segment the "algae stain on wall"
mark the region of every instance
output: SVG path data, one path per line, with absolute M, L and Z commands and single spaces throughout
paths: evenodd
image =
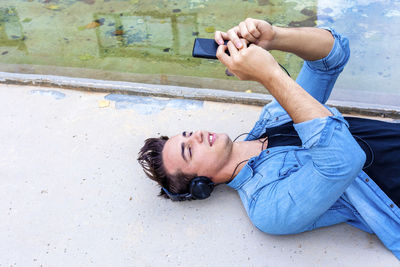
M 0 43 L 12 41 L 17 45 L 22 46 L 30 53 L 22 55 L 13 49 L 7 49 L 7 55 L 0 56 L 0 62 L 8 64 L 30 64 L 39 65 L 53 66 L 75 67 L 98 70 L 146 74 L 165 74 L 228 79 L 236 79 L 225 75 L 225 68 L 216 61 L 195 59 L 190 56 L 195 36 L 212 38 L 214 30 L 226 30 L 246 17 L 251 17 L 268 20 L 278 24 L 287 25 L 294 19 L 300 21 L 306 17 L 299 12 L 304 5 L 294 1 L 227 1 L 205 0 L 167 1 L 146 1 L 142 0 L 120 1 L 113 0 L 107 1 L 91 0 L 90 2 L 73 0 L 59 1 L 36 1 L 14 0 L 15 1 L 0 1 L 1 17 L 3 28 L 12 28 L 17 32 L 0 38 Z M 299 66 L 292 57 L 286 58 L 277 53 L 278 60 L 287 67 L 294 66 L 293 73 L 299 70 Z M 0 46 L 0 54 L 5 51 Z

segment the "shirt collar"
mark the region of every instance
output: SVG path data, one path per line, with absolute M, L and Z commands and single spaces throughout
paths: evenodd
M 229 186 L 236 190 L 240 189 L 244 183 L 253 176 L 253 170 L 249 165 L 250 162 L 254 160 L 255 159 L 250 159 L 249 163 L 246 164 L 242 169 L 235 177 L 232 181 L 227 184 Z

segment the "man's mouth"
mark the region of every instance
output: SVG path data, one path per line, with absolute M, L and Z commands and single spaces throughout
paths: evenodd
M 215 134 L 213 134 L 209 133 L 208 140 L 211 147 L 215 141 L 215 136 L 216 138 Z

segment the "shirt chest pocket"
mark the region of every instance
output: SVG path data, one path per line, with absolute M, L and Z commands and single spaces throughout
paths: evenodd
M 293 173 L 297 171 L 301 168 L 301 164 L 298 158 L 297 152 L 296 150 L 292 150 L 288 152 L 287 152 L 285 156 L 282 164 L 280 167 L 278 174 L 279 178 L 281 179 L 285 178 L 289 176 Z

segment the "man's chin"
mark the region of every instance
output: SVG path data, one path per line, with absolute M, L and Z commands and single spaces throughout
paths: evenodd
M 225 145 L 226 146 L 230 146 L 232 144 L 232 140 L 230 138 L 227 134 L 221 134 L 221 140 L 222 138 Z

